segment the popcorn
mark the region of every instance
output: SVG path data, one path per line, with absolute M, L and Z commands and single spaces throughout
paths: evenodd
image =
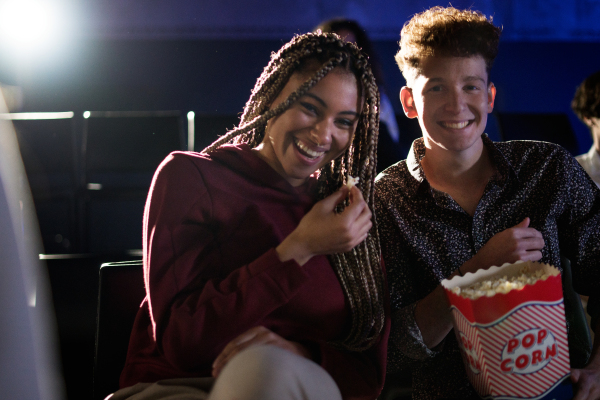
M 520 262 L 513 264 L 504 264 L 442 281 L 452 314 L 454 330 L 461 352 L 469 380 L 481 398 L 488 400 L 561 400 L 572 399 L 573 393 L 569 378 L 570 372 L 569 350 L 565 320 L 561 278 L 559 270 L 552 266 L 535 262 Z
M 510 278 L 505 275 L 499 278 L 492 280 L 482 280 L 463 288 L 457 286 L 452 288 L 451 291 L 456 294 L 471 299 L 476 299 L 483 296 L 491 297 L 498 293 L 506 294 L 513 290 L 518 290 L 522 289 L 527 285 L 533 285 L 539 280 L 544 280 L 548 278 L 550 274 L 541 269 L 531 271 L 528 264 L 524 264 L 519 275 L 511 276 Z
M 358 184 L 359 180 L 359 177 L 353 177 L 349 175 L 348 176 L 346 187 L 347 185 L 348 189 L 350 189 L 357 184 Z

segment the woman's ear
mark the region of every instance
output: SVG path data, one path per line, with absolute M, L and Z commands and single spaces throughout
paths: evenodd
M 409 118 L 418 118 L 418 113 L 415 106 L 412 91 L 412 89 L 406 86 L 403 86 L 400 92 L 400 100 L 402 104 L 405 115 Z
M 496 89 L 494 84 L 490 82 L 489 86 L 488 87 L 488 113 L 491 113 L 493 110 L 496 94 Z

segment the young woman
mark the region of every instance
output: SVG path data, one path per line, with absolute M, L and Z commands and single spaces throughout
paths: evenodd
M 134 324 L 126 365 L 121 377 L 121 388 L 112 399 L 208 398 L 213 399 L 376 399 L 384 381 L 387 338 L 386 294 L 376 227 L 371 211 L 378 127 L 378 91 L 366 58 L 356 47 L 331 34 L 308 34 L 296 37 L 275 54 L 259 78 L 237 127 L 200 153 L 174 152 L 161 164 L 154 178 L 144 216 L 144 264 L 147 295 Z M 350 177 L 359 177 L 357 186 L 346 185 Z

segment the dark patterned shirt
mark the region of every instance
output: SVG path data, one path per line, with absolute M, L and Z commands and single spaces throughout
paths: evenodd
M 420 163 L 425 154 L 423 138 L 414 142 L 407 159 L 385 170 L 376 179 L 376 209 L 383 255 L 390 287 L 392 310 L 392 332 L 388 349 L 388 370 L 409 369 L 413 372 L 413 399 L 466 398 L 476 396 L 468 381 L 454 334 L 450 333 L 434 351 L 426 348 L 414 319 L 414 308 L 417 302 L 431 292 L 460 266 L 475 255 L 492 236 L 519 223 L 528 216 L 531 220 L 530 226 L 541 232 L 545 241 L 541 261 L 561 268 L 561 254 L 571 260 L 574 288 L 579 294 L 589 295 L 588 312 L 593 316 L 599 315 L 600 289 L 600 191 L 575 160 L 560 146 L 542 142 L 520 141 L 494 143 L 483 134 L 483 140 L 497 172 L 489 181 L 473 217 L 463 210 L 448 194 L 436 190 L 429 185 Z

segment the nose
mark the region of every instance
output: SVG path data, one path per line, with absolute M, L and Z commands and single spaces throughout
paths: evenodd
M 446 104 L 446 109 L 451 112 L 459 114 L 465 107 L 466 101 L 464 93 L 460 90 L 454 90 L 449 92 L 448 97 Z
M 314 125 L 310 134 L 319 146 L 329 145 L 332 141 L 332 137 L 335 127 L 333 121 L 329 119 L 325 118 L 320 120 L 316 123 Z

